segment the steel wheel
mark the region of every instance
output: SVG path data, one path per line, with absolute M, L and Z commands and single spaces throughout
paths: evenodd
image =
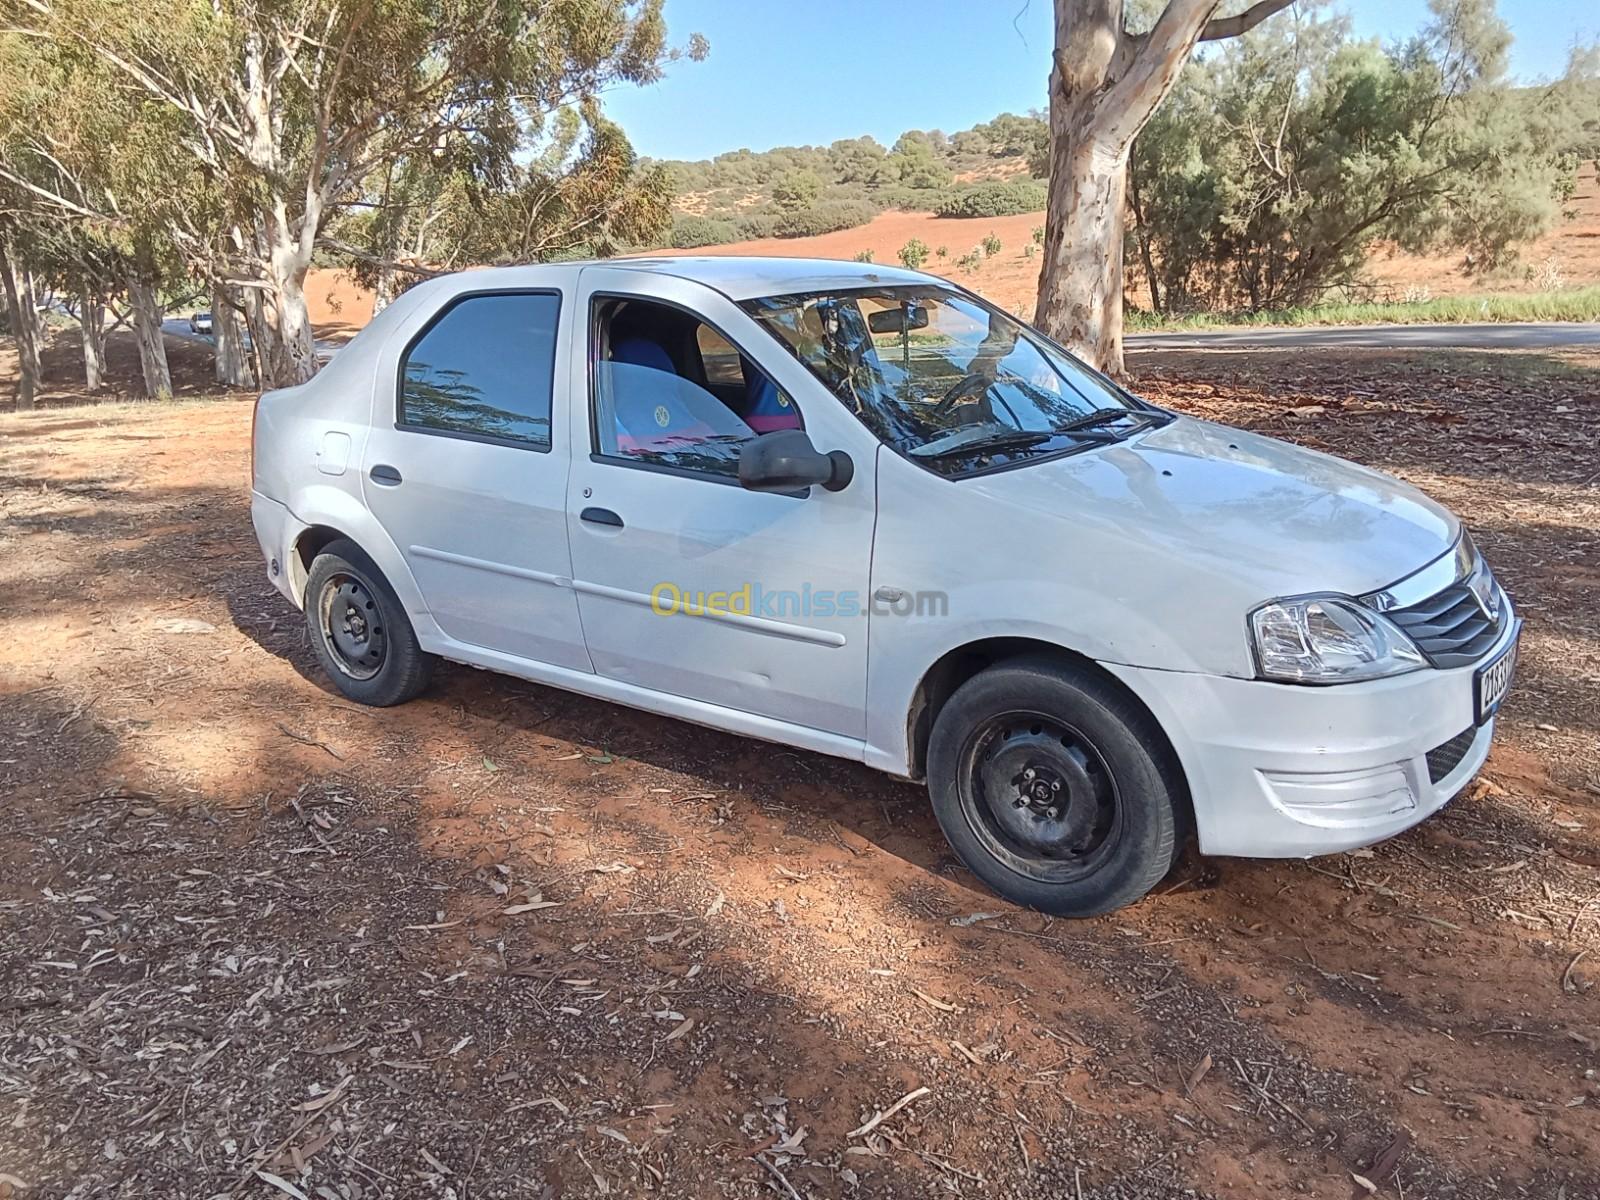
M 991 854 L 1015 872 L 1043 883 L 1066 883 L 1093 873 L 1111 854 L 1123 828 L 1122 805 L 1115 780 L 1101 753 L 1087 737 L 1065 722 L 1042 713 L 1021 711 L 996 714 L 974 729 L 963 747 L 957 784 L 963 815 L 974 834 Z
M 355 575 L 339 572 L 329 576 L 321 588 L 318 605 L 319 625 L 325 643 L 336 666 L 347 675 L 358 680 L 372 679 L 382 670 L 387 652 L 387 643 L 377 603 L 365 582 Z

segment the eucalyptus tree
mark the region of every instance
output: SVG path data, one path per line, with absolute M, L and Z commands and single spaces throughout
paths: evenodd
M 379 309 L 415 278 L 467 266 L 608 255 L 627 246 L 652 243 L 670 228 L 672 191 L 664 165 L 641 166 L 621 128 L 606 118 L 596 102 L 586 101 L 557 111 L 524 133 L 522 148 L 510 161 L 484 162 L 470 141 L 453 139 L 435 153 L 394 156 L 385 162 L 323 241 L 353 260 L 357 277 L 373 289 Z
M 1127 167 L 1134 139 L 1176 83 L 1183 66 L 1199 43 L 1238 36 L 1289 5 L 1292 0 L 1257 0 L 1235 16 L 1219 16 L 1220 0 L 1167 0 L 1147 32 L 1128 28 L 1123 0 L 1054 0 L 1055 42 L 1049 86 L 1050 177 L 1041 280 L 1035 323 L 1097 366 L 1119 373 L 1122 365 L 1123 241 Z
M 147 146 L 155 160 L 184 159 L 178 178 L 197 181 L 208 202 L 197 221 L 182 203 L 161 206 L 165 234 L 193 268 L 244 292 L 263 386 L 289 385 L 312 377 L 317 366 L 305 295 L 305 278 L 328 221 L 365 188 L 383 162 L 450 153 L 466 145 L 487 179 L 513 171 L 544 123 L 561 110 L 598 114 L 598 95 L 616 84 L 653 82 L 676 53 L 667 47 L 660 0 L 270 0 L 123 3 L 119 0 L 0 0 L 6 38 L 36 41 L 108 98 L 107 109 L 144 133 L 165 129 L 164 144 Z M 134 198 L 106 190 L 103 181 L 83 199 L 52 188 L 50 199 L 89 218 L 134 221 Z M 165 191 L 168 200 L 188 193 L 187 185 Z M 692 39 L 689 53 L 703 52 L 703 41 Z

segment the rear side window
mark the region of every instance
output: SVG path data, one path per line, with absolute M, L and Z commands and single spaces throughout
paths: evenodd
M 406 428 L 549 450 L 551 443 L 551 412 L 559 297 L 550 293 L 510 293 L 466 296 L 450 306 L 410 345 L 402 361 L 400 372 L 399 425 Z

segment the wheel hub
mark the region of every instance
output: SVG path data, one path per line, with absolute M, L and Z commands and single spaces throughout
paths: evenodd
M 980 741 L 973 765 L 973 781 L 986 826 L 1015 854 L 1060 863 L 1078 863 L 1103 844 L 1110 830 L 1115 807 L 1113 783 L 1097 754 L 1067 730 L 1052 721 L 1013 720 L 992 726 Z
M 356 678 L 370 678 L 382 668 L 385 652 L 383 633 L 374 599 L 360 580 L 347 576 L 340 576 L 329 580 L 323 591 L 322 610 L 323 628 L 328 646 L 341 669 Z

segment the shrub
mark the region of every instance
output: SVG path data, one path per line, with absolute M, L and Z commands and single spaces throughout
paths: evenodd
M 741 218 L 737 223 L 738 238 L 742 240 L 754 240 L 779 236 L 777 230 L 780 217 L 768 214 L 758 214 Z
M 978 184 L 948 199 L 935 210 L 940 217 L 994 217 L 1039 211 L 1046 206 L 1047 192 L 1043 183 L 1031 181 L 992 181 Z
M 822 191 L 822 180 L 815 172 L 808 170 L 790 170 L 780 175 L 775 181 L 771 189 L 771 195 L 780 208 L 787 212 L 801 212 L 815 205 Z
M 985 257 L 993 257 L 1001 251 L 1002 245 L 1001 241 L 995 234 L 991 233 L 983 238 L 981 245 L 982 250 Z
M 1032 243 L 1037 246 L 1042 246 L 1044 238 L 1045 232 L 1044 226 L 1033 226 L 1031 233 Z
M 972 252 L 957 259 L 955 264 L 958 269 L 974 274 L 980 267 L 982 260 L 980 251 L 975 248 Z
M 871 221 L 877 214 L 872 204 L 858 201 L 825 201 L 803 211 L 781 215 L 774 219 L 773 232 L 759 236 L 792 237 L 813 236 L 861 226 Z
M 943 245 L 939 245 L 934 252 L 936 257 L 941 260 L 945 259 L 948 255 L 948 248 Z
M 680 215 L 673 220 L 669 242 L 670 247 L 682 249 L 691 249 L 737 241 L 741 232 L 740 227 L 730 220 L 694 215 Z
M 911 187 L 900 183 L 877 188 L 872 191 L 871 198 L 883 207 L 902 211 L 921 212 L 937 211 L 941 206 L 961 194 L 959 190 L 944 188 L 929 188 Z
M 898 255 L 900 262 L 909 269 L 917 271 L 926 260 L 929 250 L 925 243 L 914 237 L 899 249 Z
M 1038 248 L 1036 244 L 1030 242 L 1023 247 L 1023 254 L 1025 258 L 1032 258 L 1035 254 Z
M 853 261 L 863 263 L 869 263 L 873 262 L 874 256 L 874 252 L 870 249 L 860 251 L 854 255 Z

